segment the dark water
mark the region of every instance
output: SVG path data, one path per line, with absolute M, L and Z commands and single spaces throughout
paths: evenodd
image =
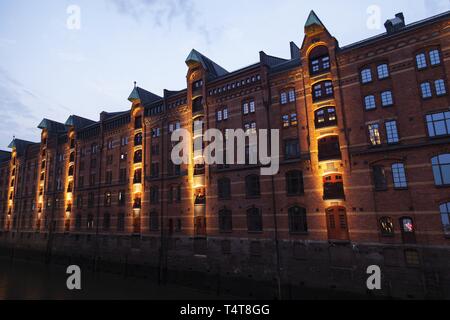
M 111 274 L 82 272 L 82 291 L 69 291 L 66 286 L 67 277 L 65 268 L 58 266 L 47 266 L 41 263 L 37 263 L 5 259 L 0 258 L 0 300 L 18 299 L 23 300 L 71 300 L 84 299 L 91 300 L 104 299 L 113 300 L 117 299 L 158 300 L 182 300 L 203 299 L 207 300 L 216 299 L 234 299 L 228 295 L 219 297 L 213 293 L 205 292 L 189 288 L 171 285 L 159 286 L 150 280 L 134 278 L 126 278 Z

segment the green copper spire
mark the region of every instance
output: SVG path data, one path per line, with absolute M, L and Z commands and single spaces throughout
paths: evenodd
M 305 25 L 305 29 L 306 28 L 313 25 L 317 25 L 323 27 L 325 27 L 324 26 L 314 11 L 312 10 L 310 13 Z

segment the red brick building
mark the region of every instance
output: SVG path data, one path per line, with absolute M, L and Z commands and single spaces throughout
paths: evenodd
M 450 105 L 448 74 L 450 67 L 449 12 L 407 25 L 402 14 L 386 22 L 386 33 L 342 48 L 313 11 L 308 18 L 301 48 L 291 42 L 291 57 L 285 59 L 260 53 L 260 62 L 230 73 L 194 49 L 187 58 L 187 89 L 177 92 L 165 90 L 162 97 L 135 86 L 129 98 L 131 109 L 115 113 L 102 112 L 99 122 L 72 115 L 65 124 L 45 119 L 39 126 L 42 131 L 41 142 L 33 143 L 15 139 L 11 145 L 12 153 L 1 152 L 0 177 L 0 242 L 16 248 L 39 250 L 58 256 L 84 255 L 110 261 L 130 260 L 169 270 L 194 271 L 227 277 L 248 278 L 263 282 L 278 279 L 280 283 L 296 286 L 332 286 L 365 292 L 366 266 L 377 264 L 385 270 L 383 293 L 398 296 L 449 296 L 450 232 Z M 280 172 L 274 176 L 261 176 L 259 165 L 174 165 L 171 160 L 171 133 L 180 127 L 192 130 L 197 121 L 203 121 L 205 129 L 280 129 Z

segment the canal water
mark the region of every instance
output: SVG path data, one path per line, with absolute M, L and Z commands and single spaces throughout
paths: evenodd
M 96 273 L 82 271 L 82 291 L 68 291 L 66 284 L 67 278 L 66 269 L 60 266 L 51 265 L 47 266 L 45 264 L 26 261 L 5 259 L 0 258 L 0 300 L 97 300 L 101 299 L 114 300 L 124 299 L 143 300 L 200 300 L 237 299 L 230 296 L 217 296 L 216 294 L 185 287 L 173 285 L 159 286 L 151 280 L 120 276 L 112 274 Z

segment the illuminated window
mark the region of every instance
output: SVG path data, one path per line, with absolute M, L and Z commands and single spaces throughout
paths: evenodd
M 393 236 L 394 234 L 394 227 L 393 220 L 389 217 L 383 217 L 379 219 L 380 228 L 382 236 Z
M 316 102 L 321 100 L 328 99 L 334 96 L 334 91 L 333 86 L 331 81 L 324 81 L 313 86 L 313 101 Z
M 379 124 L 372 124 L 368 126 L 368 128 L 370 141 L 372 145 L 373 146 L 377 146 L 381 145 L 381 139 L 379 127 Z
M 297 126 L 298 124 L 297 114 L 296 113 L 292 113 L 290 116 L 290 125 L 293 126 Z
M 403 241 L 406 243 L 415 243 L 415 226 L 412 218 L 408 217 L 404 217 L 400 219 L 401 233 L 402 231 Z
M 104 205 L 105 207 L 109 207 L 111 206 L 111 202 L 112 196 L 111 192 L 106 192 L 104 196 Z
M 334 107 L 328 107 L 317 110 L 315 113 L 315 127 L 318 129 L 337 125 L 337 120 L 336 111 Z
M 283 128 L 288 128 L 290 126 L 289 115 L 283 115 L 282 120 Z

